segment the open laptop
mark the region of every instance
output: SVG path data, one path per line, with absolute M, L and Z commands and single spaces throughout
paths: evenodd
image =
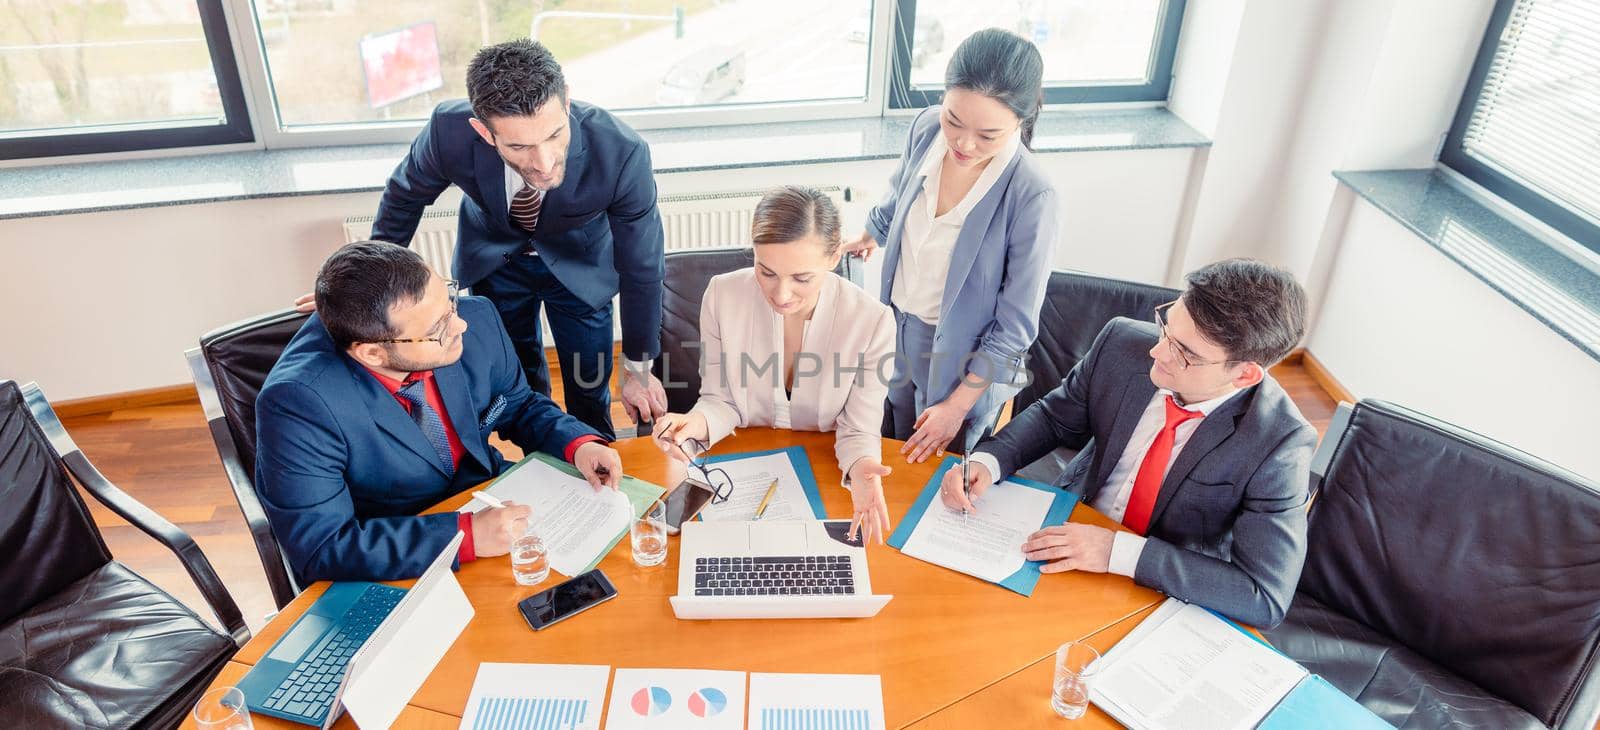
M 679 619 L 736 619 L 868 617 L 875 616 L 893 596 L 872 594 L 867 570 L 866 551 L 859 538 L 853 542 L 846 540 L 850 524 L 847 520 L 755 522 L 685 522 L 681 530 L 678 594 L 669 599 Z
M 329 727 L 339 717 L 336 708 L 346 684 L 346 667 L 371 636 L 384 636 L 390 616 L 402 619 L 412 613 L 407 606 L 427 595 L 432 585 L 450 576 L 451 566 L 463 536 L 458 532 L 410 590 L 369 582 L 333 582 L 236 686 L 244 693 L 249 711 L 314 726 Z

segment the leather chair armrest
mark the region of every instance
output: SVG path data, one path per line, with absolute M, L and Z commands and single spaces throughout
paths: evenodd
M 34 418 L 76 481 L 88 492 L 104 505 L 174 552 L 198 587 L 213 612 L 240 647 L 250 638 L 250 632 L 243 620 L 241 611 L 208 560 L 190 535 L 110 482 L 84 455 L 67 432 L 37 386 L 30 384 L 23 388 L 24 396 Z

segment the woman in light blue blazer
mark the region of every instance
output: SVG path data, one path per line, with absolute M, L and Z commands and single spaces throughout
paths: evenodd
M 997 417 L 1002 405 L 1026 382 L 1025 354 L 1035 339 L 1058 223 L 1059 207 L 1055 191 L 1028 147 L 1042 102 L 1042 60 L 1037 47 L 1010 32 L 989 28 L 962 41 L 947 67 L 943 104 L 923 110 L 912 123 L 908 142 L 883 201 L 868 214 L 867 231 L 846 250 L 866 258 L 880 245 L 884 248 L 881 299 L 893 308 L 897 323 L 895 368 L 886 407 L 885 434 L 908 441 L 900 452 L 914 463 L 942 453 L 953 443 L 964 451 Z

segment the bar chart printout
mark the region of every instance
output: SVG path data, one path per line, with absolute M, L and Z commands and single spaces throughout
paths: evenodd
M 480 665 L 460 728 L 464 730 L 599 730 L 610 666 L 601 665 L 552 665 L 485 663 Z
M 765 674 L 752 673 L 750 677 L 749 730 L 883 730 L 885 726 L 880 677 L 875 675 Z

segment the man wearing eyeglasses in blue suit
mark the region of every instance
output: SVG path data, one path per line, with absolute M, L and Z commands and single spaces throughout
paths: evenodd
M 360 242 L 341 248 L 322 265 L 315 288 L 317 311 L 296 334 L 272 370 L 257 400 L 257 456 L 255 485 L 276 536 L 298 580 L 394 580 L 419 576 L 458 530 L 465 533 L 457 561 L 504 554 L 525 524 L 530 509 L 513 504 L 472 513 L 416 514 L 431 505 L 501 474 L 509 465 L 486 439 L 495 431 L 525 450 L 557 455 L 574 464 L 595 489 L 616 488 L 623 473 L 619 456 L 596 431 L 564 412 L 547 397 L 530 389 L 494 306 L 480 297 L 457 297 L 455 284 L 434 274 L 414 251 L 382 242 Z

